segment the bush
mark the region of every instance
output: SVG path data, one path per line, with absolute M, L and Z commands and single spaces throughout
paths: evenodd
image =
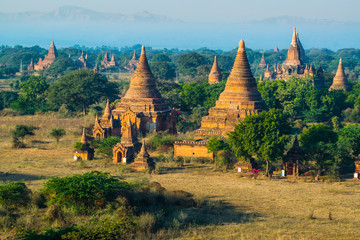
M 97 154 L 98 153 L 102 154 L 108 157 L 112 157 L 113 153 L 113 149 L 115 145 L 121 141 L 121 138 L 119 137 L 108 137 L 110 138 L 106 138 L 99 140 L 95 140 L 94 142 L 95 148 L 98 148 Z
M 124 216 L 118 219 L 104 219 L 100 221 L 95 223 L 93 227 L 89 228 L 84 228 L 86 227 L 81 228 L 76 231 L 69 232 L 61 237 L 61 239 L 66 240 L 82 240 L 86 239 L 109 240 L 131 239 L 131 237 L 135 231 L 135 224 L 132 218 Z
M 16 125 L 15 130 L 11 131 L 12 136 L 13 146 L 15 148 L 20 148 L 25 147 L 25 144 L 22 142 L 26 136 L 34 135 L 34 130 L 38 128 L 31 125 L 27 126 L 28 125 Z
M 51 204 L 58 204 L 61 206 L 72 207 L 79 211 L 85 212 L 85 213 L 92 209 L 100 208 L 104 207 L 108 203 L 114 201 L 119 195 L 121 190 L 129 189 L 129 185 L 125 182 L 119 180 L 119 178 L 112 176 L 107 173 L 102 173 L 94 171 L 80 175 L 79 174 L 69 177 L 62 177 L 64 178 L 54 177 L 50 178 L 50 180 L 46 182 L 43 191 Z
M 0 188 L 0 204 L 3 206 L 8 209 L 26 206 L 30 203 L 31 199 L 30 196 L 31 192 L 26 186 L 24 183 L 7 183 L 9 184 L 1 185 Z
M 217 153 L 215 158 L 215 162 L 217 166 L 217 167 L 226 169 L 230 169 L 234 167 L 235 161 L 235 160 L 231 154 L 231 153 L 225 150 L 222 150 Z
M 59 143 L 60 138 L 61 138 L 66 135 L 66 133 L 65 129 L 61 128 L 56 128 L 52 129 L 50 133 L 48 134 L 52 137 L 56 139 L 57 143 Z

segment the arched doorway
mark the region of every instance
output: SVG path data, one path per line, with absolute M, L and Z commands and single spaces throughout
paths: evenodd
M 121 152 L 119 151 L 117 154 L 117 158 L 116 158 L 118 163 L 122 163 L 122 159 L 123 157 Z
M 96 139 L 99 140 L 101 139 L 101 136 L 98 132 L 96 135 Z
M 289 163 L 287 167 L 287 175 L 294 175 L 294 170 L 293 172 L 294 168 L 294 167 L 292 163 Z

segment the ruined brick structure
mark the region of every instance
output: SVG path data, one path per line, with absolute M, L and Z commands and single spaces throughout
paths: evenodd
M 304 153 L 300 147 L 299 142 L 297 136 L 295 136 L 295 139 L 291 148 L 286 154 L 283 159 L 283 170 L 285 170 L 286 175 L 289 176 L 298 176 L 299 174 L 299 166 L 304 156 Z
M 151 132 L 162 131 L 169 130 L 170 133 L 176 134 L 176 118 L 177 112 L 173 109 L 172 111 L 162 97 L 156 87 L 154 77 L 150 70 L 146 56 L 144 47 L 142 47 L 141 57 L 140 57 L 138 67 L 132 75 L 129 88 L 124 97 L 116 104 L 115 109 L 111 109 L 108 102 L 102 119 L 96 119 L 94 128 L 93 129 L 93 136 L 96 138 L 103 138 L 111 136 L 122 136 L 129 121 L 131 126 L 133 135 L 144 134 Z
M 46 57 L 43 59 L 40 58 L 37 64 L 34 65 L 34 70 L 39 71 L 39 70 L 43 70 L 49 67 L 53 62 L 58 55 L 57 50 L 54 44 L 54 41 L 52 41 L 50 48 L 49 46 L 48 54 L 44 56 Z
M 131 60 L 129 60 L 129 61 L 125 67 L 124 68 L 130 71 L 134 71 L 138 65 L 139 64 L 139 60 L 137 60 L 135 50 L 134 51 L 133 56 Z
M 350 86 L 348 85 L 344 70 L 342 62 L 342 59 L 340 59 L 337 71 L 335 76 L 333 79 L 333 83 L 329 89 L 329 91 L 334 90 L 342 89 L 346 91 L 350 90 Z
M 147 151 L 145 143 L 145 140 L 143 140 L 142 146 L 140 151 L 132 164 L 131 162 L 131 168 L 136 170 L 139 171 L 143 171 L 148 169 L 152 169 L 151 170 L 155 168 L 155 163 Z
M 222 75 L 218 65 L 216 55 L 214 58 L 214 62 L 210 73 L 209 76 L 209 81 L 208 79 L 209 84 L 212 84 L 220 82 L 222 79 Z
M 235 62 L 229 77 L 228 78 L 224 91 L 221 93 L 219 98 L 216 102 L 216 106 L 209 109 L 209 115 L 202 118 L 200 130 L 195 131 L 195 135 L 199 138 L 206 138 L 212 136 L 222 136 L 227 137 L 226 133 L 229 131 L 233 131 L 239 120 L 243 120 L 248 115 L 255 114 L 263 110 L 263 101 L 260 94 L 257 89 L 257 84 L 252 74 L 246 53 L 244 40 L 241 40 L 239 46 Z

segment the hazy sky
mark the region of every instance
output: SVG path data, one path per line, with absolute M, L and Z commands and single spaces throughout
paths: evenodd
M 360 0 L 279 0 L 180 0 L 30 0 L 0 0 L 0 12 L 15 12 L 35 10 L 48 11 L 54 10 L 60 6 L 69 5 L 77 6 L 99 11 L 108 12 L 116 12 L 128 14 L 144 11 L 148 11 L 152 13 L 164 15 L 186 21 L 197 21 L 206 22 L 213 21 L 230 22 L 251 20 L 282 16 L 286 15 L 290 16 L 321 19 L 330 19 L 340 21 L 360 21 Z

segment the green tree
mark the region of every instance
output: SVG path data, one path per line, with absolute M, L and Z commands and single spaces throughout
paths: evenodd
M 202 84 L 195 83 L 191 83 L 189 84 L 182 84 L 182 90 L 179 97 L 183 101 L 184 105 L 182 108 L 185 110 L 189 110 L 199 105 L 202 105 L 206 98 L 205 86 Z
M 25 184 L 23 183 L 11 182 L 13 183 L 9 183 L 2 185 L 0 185 L 0 204 L 4 207 L 8 209 L 18 208 L 21 207 L 26 206 L 30 203 L 31 199 L 30 197 L 31 191 L 27 188 Z
M 88 106 L 97 102 L 102 98 L 109 98 L 111 102 L 116 99 L 118 91 L 116 84 L 109 82 L 106 77 L 98 73 L 96 73 L 90 70 L 76 70 L 62 77 L 57 81 L 49 88 L 48 101 L 51 107 L 55 110 L 59 109 L 62 104 L 66 104 L 71 106 L 75 109 L 82 110 L 85 116 Z
M 165 62 L 170 63 L 171 61 L 171 60 L 166 54 L 160 53 L 155 55 L 154 55 L 151 60 L 152 63 L 159 62 Z
M 225 150 L 230 150 L 230 148 L 228 144 L 224 139 L 220 139 L 213 137 L 211 137 L 208 141 L 206 146 L 208 150 L 208 152 L 212 152 L 217 153 L 218 151 Z
M 33 113 L 38 110 L 45 110 L 46 106 L 46 102 L 45 93 L 49 86 L 44 77 L 31 76 L 28 80 L 20 84 L 20 94 L 17 100 L 11 104 L 11 108 L 20 112 L 21 113 Z
M 308 128 L 303 130 L 302 134 L 300 134 L 299 139 L 307 158 L 309 166 L 311 166 L 317 169 L 317 174 L 319 175 L 336 166 L 335 158 L 334 158 L 337 151 L 336 144 L 338 137 L 337 133 L 333 131 L 330 127 L 324 124 L 314 124 Z
M 56 128 L 52 129 L 50 133 L 48 134 L 52 137 L 56 139 L 58 145 L 60 138 L 61 138 L 66 135 L 66 133 L 65 129 L 61 128 Z
M 95 147 L 98 148 L 97 154 L 98 153 L 103 154 L 107 157 L 109 157 L 109 158 L 113 156 L 113 152 L 112 151 L 115 145 L 121 141 L 121 138 L 117 137 L 108 137 L 110 138 L 106 138 L 99 140 L 95 140 L 94 143 Z
M 249 161 L 252 156 L 256 156 L 258 160 L 265 161 L 266 165 L 266 174 L 268 175 L 272 163 L 282 157 L 284 152 L 285 146 L 289 140 L 289 135 L 292 129 L 289 115 L 278 109 L 270 109 L 269 111 L 260 113 L 256 115 L 250 115 L 248 116 L 236 126 L 234 131 L 229 133 L 229 143 L 236 156 Z
M 45 77 L 46 76 L 47 76 L 55 78 L 62 76 L 68 73 L 77 69 L 81 68 L 82 66 L 77 64 L 69 58 L 67 57 L 60 58 L 62 57 L 58 58 L 56 58 L 49 68 L 45 69 L 43 73 Z
M 11 133 L 13 140 L 13 147 L 16 148 L 20 148 L 25 147 L 25 143 L 24 145 L 23 141 L 26 136 L 30 136 L 35 134 L 34 131 L 35 129 L 39 129 L 38 128 L 30 125 L 29 126 L 25 125 L 16 125 L 15 130 L 11 131 Z
M 192 53 L 181 55 L 177 61 L 178 65 L 179 72 L 184 75 L 190 75 L 194 76 L 196 73 L 196 69 L 197 67 L 206 63 L 205 58 L 201 55 L 197 53 L 193 52 Z
M 151 70 L 156 79 L 172 79 L 176 77 L 175 69 L 168 63 L 166 62 L 153 62 L 151 65 Z

